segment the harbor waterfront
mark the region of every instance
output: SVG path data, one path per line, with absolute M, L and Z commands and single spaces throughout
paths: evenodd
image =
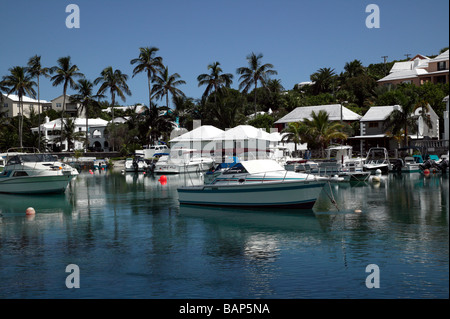
M 22 195 L 0 194 L 0 299 L 74 298 L 223 299 L 231 298 L 262 299 L 434 299 L 449 298 L 449 187 L 448 174 L 424 175 L 420 173 L 382 175 L 377 181 L 326 184 L 312 210 L 215 208 L 179 205 L 177 190 L 178 186 L 203 184 L 203 176 L 198 174 L 168 175 L 166 180 L 161 180 L 159 175 L 141 173 L 125 173 L 115 170 L 98 170 L 93 172 L 82 171 L 69 185 L 64 194 L 46 195 Z M 67 265 L 79 266 L 80 288 L 67 288 Z M 370 288 L 371 268 L 371 264 L 379 269 L 379 288 Z M 30 216 L 24 215 L 27 207 L 33 207 L 37 214 Z

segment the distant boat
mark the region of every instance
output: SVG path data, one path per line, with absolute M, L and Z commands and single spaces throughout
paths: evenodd
M 323 177 L 306 174 L 301 174 L 286 170 L 274 160 L 251 160 L 237 163 L 235 165 L 221 173 L 212 183 L 199 186 L 186 186 L 178 188 L 179 203 L 189 205 L 218 206 L 245 207 L 296 208 L 309 209 L 313 207 L 317 199 L 328 179 Z
M 169 174 L 192 173 L 198 173 L 207 171 L 211 169 L 214 164 L 214 160 L 210 157 L 202 156 L 200 152 L 194 149 L 185 149 L 181 148 L 179 149 L 172 149 L 169 156 L 161 156 L 155 165 L 154 173 L 159 174 Z
M 0 193 L 30 194 L 57 193 L 63 193 L 72 179 L 78 175 L 78 171 L 67 164 L 62 163 L 53 155 L 42 153 L 34 153 L 12 152 L 8 151 L 7 161 L 3 171 L 0 175 Z
M 136 157 L 134 158 L 127 158 L 125 162 L 125 171 L 128 172 L 141 172 L 146 171 L 150 169 L 150 166 L 144 158 L 140 157 Z
M 386 174 L 391 170 L 391 166 L 386 148 L 377 147 L 375 148 L 370 148 L 367 157 L 363 166 L 363 170 L 371 172 L 371 174 L 375 174 L 377 170 L 380 170 L 382 174 Z
M 107 164 L 105 160 L 101 159 L 95 159 L 93 165 L 94 169 L 99 169 L 97 170 L 105 169 L 107 168 Z
M 392 172 L 405 173 L 411 173 L 420 172 L 420 166 L 423 162 L 422 154 L 415 154 L 413 155 L 409 155 L 399 158 L 392 163 L 391 168 Z M 413 150 L 420 153 L 419 148 L 413 147 L 406 147 L 398 149 L 398 151 L 407 151 Z
M 365 181 L 369 178 L 370 172 L 365 172 L 363 169 L 363 159 L 359 158 L 352 158 L 352 146 L 342 145 L 344 146 L 334 146 L 326 149 L 327 159 L 322 162 L 313 162 L 309 161 L 297 165 L 296 171 L 324 176 L 332 177 L 336 180 L 336 176 L 338 177 L 337 181 Z

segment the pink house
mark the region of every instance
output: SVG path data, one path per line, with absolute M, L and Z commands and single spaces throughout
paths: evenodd
M 390 74 L 377 81 L 381 85 L 397 85 L 403 83 L 412 83 L 419 86 L 427 82 L 436 83 L 449 83 L 449 50 L 446 51 L 432 59 L 422 55 L 417 55 L 408 61 L 395 63 L 390 71 Z

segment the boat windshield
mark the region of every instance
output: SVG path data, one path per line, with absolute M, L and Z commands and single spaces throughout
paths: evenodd
M 18 155 L 11 157 L 8 161 L 8 165 L 12 165 L 17 164 L 24 162 L 53 162 L 57 161 L 57 157 L 55 155 L 45 154 L 24 154 L 22 155 Z
M 248 173 L 244 166 L 240 163 L 236 163 L 236 164 L 224 172 L 223 174 L 235 174 Z

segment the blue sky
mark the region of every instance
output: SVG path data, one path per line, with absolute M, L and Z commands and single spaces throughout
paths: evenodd
M 232 87 L 237 88 L 239 83 L 236 68 L 246 65 L 246 56 L 252 52 L 264 54 L 263 63 L 272 63 L 278 72 L 277 77 L 286 89 L 291 89 L 296 83 L 309 80 L 309 76 L 320 68 L 329 67 L 340 73 L 346 62 L 358 59 L 365 65 L 382 62 L 382 56 L 388 56 L 388 61 L 405 58 L 404 54 L 414 54 L 434 55 L 449 43 L 449 0 L 429 0 L 425 2 L 414 0 L 342 0 L 338 1 L 320 0 L 315 1 L 291 0 L 230 0 L 226 1 L 210 0 L 72 0 L 68 1 L 62 0 L 1 0 L 0 27 L 2 34 L 2 45 L 0 51 L 0 76 L 6 75 L 9 68 L 18 65 L 25 66 L 29 58 L 36 54 L 41 55 L 43 66 L 54 66 L 59 57 L 70 55 L 73 61 L 90 81 L 98 77 L 102 69 L 108 66 L 118 69 L 130 76 L 128 83 L 133 95 L 121 104 L 148 103 L 148 91 L 145 74 L 140 74 L 131 79 L 133 67 L 129 61 L 137 57 L 141 46 L 157 46 L 170 73 L 178 72 L 187 83 L 179 87 L 189 97 L 200 98 L 205 87 L 198 87 L 197 76 L 202 73 L 207 73 L 207 65 L 215 61 L 220 61 L 223 71 L 235 75 Z M 66 6 L 72 3 L 78 5 L 80 10 L 80 29 L 70 29 L 66 28 Z M 365 22 L 368 15 L 365 11 L 367 4 L 376 3 L 380 10 L 380 28 L 367 28 Z M 53 87 L 48 80 L 42 80 L 40 98 L 50 100 L 62 94 L 62 87 Z

